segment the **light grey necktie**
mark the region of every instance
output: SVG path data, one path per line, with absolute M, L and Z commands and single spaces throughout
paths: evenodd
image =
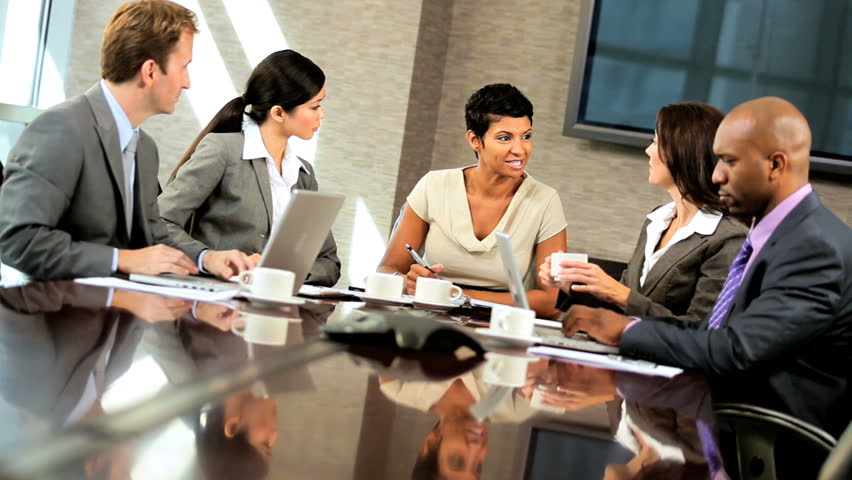
M 131 235 L 133 216 L 133 196 L 134 198 L 133 179 L 134 175 L 137 143 L 139 138 L 138 130 L 134 130 L 130 140 L 123 152 L 124 185 L 125 189 L 124 206 L 126 225 L 128 236 Z

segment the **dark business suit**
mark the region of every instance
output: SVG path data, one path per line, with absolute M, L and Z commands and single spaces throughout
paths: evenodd
M 139 248 L 167 241 L 167 232 L 160 219 L 156 199 L 159 192 L 157 177 L 158 153 L 153 139 L 141 130 L 137 148 L 135 183 L 133 231 L 127 235 L 123 199 L 129 192 L 125 192 L 123 163 L 116 123 L 99 84 L 95 84 L 83 95 L 71 99 L 44 112 L 26 127 L 10 153 L 5 172 L 6 177 L 0 194 L 0 261 L 36 279 L 55 279 L 91 276 L 106 276 L 112 273 L 114 248 Z
M 159 198 L 160 213 L 170 233 L 176 240 L 180 248 L 194 258 L 204 249 L 223 250 L 236 249 L 249 253 L 262 252 L 272 232 L 273 220 L 273 206 L 269 175 L 265 158 L 242 159 L 244 136 L 242 132 L 208 134 L 202 139 L 192 157 L 179 169 L 175 179 L 168 184 Z M 340 264 L 333 235 L 329 233 L 312 267 L 306 283 L 328 286 L 334 285 L 340 277 Z M 298 179 L 292 190 L 318 190 L 315 172 L 308 162 L 302 161 Z
M 626 308 L 623 313 L 630 316 L 670 316 L 689 321 L 700 321 L 710 312 L 728 274 L 729 267 L 745 239 L 747 228 L 742 224 L 723 215 L 714 233 L 707 235 L 695 233 L 671 246 L 658 260 L 649 271 L 644 283 L 640 285 L 645 256 L 649 219 L 645 221 L 633 254 L 619 281 L 630 289 Z M 570 305 L 570 297 L 583 298 L 573 293 L 569 296 L 561 293 L 556 307 L 565 311 Z M 581 304 L 589 303 L 579 300 Z
M 836 434 L 846 426 L 852 416 L 850 392 L 852 350 L 852 230 L 823 206 L 817 195 L 812 193 L 793 209 L 779 225 L 750 265 L 734 298 L 730 313 L 720 328 L 709 330 L 707 319 L 698 324 L 667 318 L 644 319 L 623 332 L 620 351 L 626 355 L 654 360 L 660 363 L 700 370 L 712 376 L 715 400 L 747 402 L 791 413 Z

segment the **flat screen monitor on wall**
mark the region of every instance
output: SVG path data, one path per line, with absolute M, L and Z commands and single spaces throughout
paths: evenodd
M 564 131 L 565 135 L 633 145 L 647 145 L 652 138 L 657 110 L 663 105 L 685 100 L 704 101 L 726 111 L 745 100 L 768 95 L 780 96 L 792 102 L 806 115 L 813 131 L 812 169 L 852 176 L 852 0 L 808 2 L 792 0 L 581 0 L 582 5 Z

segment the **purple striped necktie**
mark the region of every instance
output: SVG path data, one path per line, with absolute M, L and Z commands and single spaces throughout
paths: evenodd
M 742 279 L 746 266 L 753 250 L 750 240 L 748 236 L 731 265 L 728 275 L 721 292 L 711 312 L 709 320 L 708 329 L 715 329 L 720 326 L 728 311 Z

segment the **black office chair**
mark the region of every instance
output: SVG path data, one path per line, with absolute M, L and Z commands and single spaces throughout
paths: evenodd
M 836 445 L 823 465 L 818 476 L 818 480 L 852 479 L 852 422 L 850 424 L 840 438 Z
M 769 409 L 745 404 L 727 403 L 714 404 L 714 410 L 719 428 L 722 453 L 731 476 L 743 480 L 758 480 L 782 478 L 814 478 L 823 462 L 836 443 L 836 439 L 821 429 L 795 417 Z M 732 438 L 734 444 L 725 444 Z

